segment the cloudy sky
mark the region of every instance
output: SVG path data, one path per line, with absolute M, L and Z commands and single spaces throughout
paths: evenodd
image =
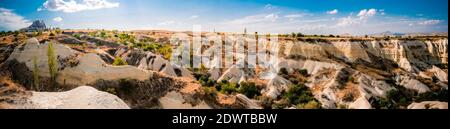
M 201 25 L 203 31 L 212 31 L 241 32 L 246 28 L 250 32 L 256 31 L 264 33 L 279 33 L 302 32 L 308 34 L 339 34 L 348 33 L 358 35 L 376 33 L 388 31 L 405 33 L 414 32 L 448 32 L 448 0 L 307 0 L 199 0 L 0 0 L 0 30 L 16 30 L 30 25 L 33 20 L 44 20 L 49 26 L 76 29 L 114 29 L 125 30 L 158 29 L 175 30 L 179 31 L 192 30 L 192 25 Z

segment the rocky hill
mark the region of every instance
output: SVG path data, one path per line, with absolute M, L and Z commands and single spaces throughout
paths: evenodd
M 366 109 L 399 108 L 403 109 L 430 108 L 448 108 L 448 39 L 444 37 L 433 37 L 405 39 L 393 39 L 318 38 L 280 39 L 280 50 L 266 50 L 272 55 L 277 51 L 279 59 L 266 62 L 267 68 L 242 68 L 236 65 L 226 68 L 220 68 L 221 60 L 213 60 L 209 68 L 192 69 L 181 66 L 168 60 L 164 50 L 168 32 L 151 32 L 135 32 L 144 39 L 134 39 L 130 42 L 112 35 L 118 35 L 132 37 L 132 34 L 116 34 L 117 32 L 96 33 L 90 32 L 77 32 L 62 34 L 43 39 L 30 38 L 26 41 L 0 46 L 0 57 L 4 58 L 0 65 L 1 82 L 0 93 L 0 108 L 161 108 L 165 109 L 192 108 L 196 109 L 223 108 L 246 108 L 250 109 L 273 108 L 299 108 L 303 109 L 318 108 L 333 109 L 340 108 Z M 149 42 L 152 46 L 144 46 L 136 42 Z M 238 55 L 236 61 L 244 60 L 246 56 Z M 54 59 L 57 64 L 49 65 Z M 53 59 L 50 53 L 55 53 Z M 53 73 L 52 68 L 56 69 Z

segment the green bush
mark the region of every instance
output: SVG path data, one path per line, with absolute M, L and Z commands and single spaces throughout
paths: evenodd
M 236 92 L 237 91 L 236 84 L 234 83 L 228 83 L 226 84 L 222 84 L 221 87 L 221 93 L 231 94 Z
M 238 89 L 238 92 L 245 95 L 250 98 L 254 98 L 256 96 L 260 95 L 260 92 L 258 88 L 257 88 L 255 83 L 253 82 L 243 82 L 241 83 L 240 84 L 240 85 Z
M 269 97 L 265 96 L 259 96 L 258 99 L 260 103 L 261 106 L 265 109 L 272 109 L 273 101 L 273 99 Z
M 448 102 L 448 90 L 444 89 L 440 89 L 439 91 L 432 92 L 428 92 L 420 94 L 415 97 L 415 101 L 437 101 Z
M 320 109 L 320 103 L 315 100 L 312 100 L 307 103 L 301 103 L 297 105 L 297 108 L 300 109 Z
M 284 99 L 291 104 L 296 105 L 302 103 L 307 103 L 313 100 L 315 100 L 312 93 L 309 89 L 309 88 L 302 84 L 298 84 L 296 85 L 292 85 L 282 96 L 283 100 Z
M 81 39 L 81 35 L 79 34 L 73 34 L 73 38 L 74 37 L 78 39 Z
M 214 98 L 217 96 L 217 92 L 218 92 L 216 88 L 214 87 L 203 87 L 203 89 L 205 93 L 205 95 L 209 97 Z
M 111 87 L 109 89 L 108 87 L 105 91 L 111 94 L 117 95 L 116 89 Z
M 298 70 L 299 73 L 305 76 L 309 75 L 308 74 L 307 70 L 305 69 L 302 69 Z
M 114 60 L 113 65 L 115 66 L 128 65 L 127 62 L 120 57 L 116 57 Z
M 286 68 L 280 68 L 280 71 L 279 69 L 278 75 L 288 75 L 288 72 Z
M 33 60 L 33 67 L 34 65 L 33 72 L 33 77 L 34 87 L 36 91 L 40 91 L 40 86 L 39 71 L 40 73 L 38 66 L 37 57 L 34 57 Z
M 55 86 L 56 84 L 56 76 L 58 67 L 57 64 L 57 60 L 55 50 L 53 46 L 53 44 L 54 43 L 50 42 L 48 44 L 48 49 L 47 54 L 48 58 L 48 62 L 50 77 L 51 86 Z
M 198 80 L 202 86 L 209 87 L 211 87 L 215 85 L 215 81 L 211 79 L 210 79 L 206 76 L 201 76 Z

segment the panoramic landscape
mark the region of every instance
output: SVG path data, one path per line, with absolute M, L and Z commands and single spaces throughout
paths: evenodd
M 23 5 L 26 0 L 0 0 L 0 109 L 448 109 L 448 0 L 378 1 L 364 1 L 352 0 L 344 2 L 331 2 L 324 0 L 312 1 L 282 1 L 262 0 L 256 1 L 221 0 L 213 1 L 191 0 L 126 0 L 36 0 Z

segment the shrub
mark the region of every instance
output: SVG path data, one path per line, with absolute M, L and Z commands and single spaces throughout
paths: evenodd
M 286 68 L 280 68 L 280 72 L 279 70 L 278 75 L 288 75 L 288 72 Z
M 284 93 L 282 97 L 286 100 L 291 104 L 297 105 L 298 104 L 303 103 L 307 103 L 310 101 L 315 100 L 315 98 L 313 96 L 311 91 L 305 86 L 301 84 L 296 84 L 298 85 L 293 85 Z
M 254 82 L 242 82 L 239 87 L 238 92 L 243 94 L 250 98 L 254 98 L 256 96 L 260 95 L 260 92 L 256 86 Z
M 236 84 L 234 83 L 228 83 L 226 84 L 222 84 L 221 87 L 221 91 L 222 93 L 231 94 L 237 91 Z
M 53 48 L 53 44 L 54 43 L 50 42 L 48 44 L 48 49 L 47 54 L 48 58 L 48 62 L 50 77 L 51 86 L 55 86 L 56 85 L 55 83 L 57 71 L 58 66 L 57 65 L 57 61 L 54 46 Z
M 142 43 L 138 43 L 134 45 L 136 46 L 134 47 L 138 47 L 141 48 L 145 51 L 149 51 L 155 53 L 161 54 L 166 59 L 170 59 L 172 55 L 171 56 L 172 52 L 172 49 L 170 45 L 163 45 L 156 43 L 150 43 L 146 44 Z
M 376 98 L 378 99 L 374 99 L 371 103 L 372 106 L 377 109 L 395 109 L 396 107 L 396 106 L 392 101 L 385 98 Z
M 287 101 L 283 100 L 280 101 L 273 104 L 272 105 L 272 109 L 283 109 L 288 106 L 289 106 L 289 103 Z
M 265 96 L 261 96 L 258 98 L 260 102 L 260 104 L 264 109 L 271 109 L 273 104 L 273 99 L 269 97 Z
M 78 39 L 81 39 L 81 35 L 79 34 L 75 34 L 72 36 Z
M 415 97 L 415 101 L 437 101 L 448 102 L 448 90 L 444 89 L 440 89 L 439 91 L 432 92 L 428 92 L 420 94 L 419 95 Z
M 353 94 L 349 93 L 347 94 L 345 94 L 342 99 L 342 100 L 346 102 L 351 102 L 355 99 L 354 98 Z
M 116 89 L 111 87 L 109 89 L 108 87 L 105 91 L 111 94 L 117 95 Z
M 300 69 L 298 72 L 303 75 L 306 76 L 308 75 L 308 73 L 306 69 Z
M 209 87 L 210 87 L 214 86 L 215 82 L 214 80 L 208 78 L 208 76 L 201 76 L 198 80 L 202 86 Z
M 316 100 L 312 100 L 307 103 L 302 103 L 297 105 L 297 108 L 300 109 L 320 109 L 320 105 L 319 102 L 316 101 Z
M 205 95 L 209 97 L 214 98 L 217 96 L 217 89 L 214 87 L 203 87 L 203 89 L 205 93 Z
M 128 65 L 127 62 L 120 57 L 116 57 L 114 60 L 113 65 L 115 66 Z
M 33 60 L 33 66 L 34 64 L 33 73 L 33 77 L 34 87 L 36 91 L 40 91 L 40 85 L 39 87 L 40 83 L 39 74 L 39 70 L 37 61 L 37 57 L 34 57 Z

